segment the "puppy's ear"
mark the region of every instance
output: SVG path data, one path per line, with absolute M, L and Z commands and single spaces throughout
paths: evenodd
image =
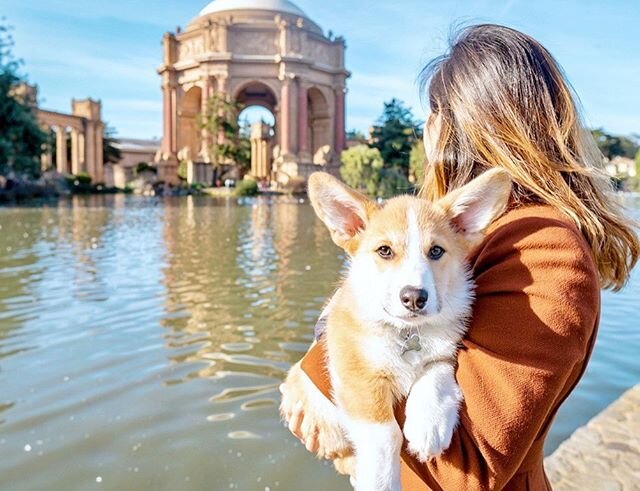
M 477 240 L 487 227 L 505 211 L 511 194 L 512 182 L 507 172 L 501 169 L 490 169 L 464 186 L 449 193 L 441 199 L 437 203 L 447 214 L 454 228 L 465 235 L 470 239 Z
M 353 254 L 357 248 L 357 236 L 359 232 L 365 229 L 372 215 L 378 208 L 375 203 L 360 193 L 350 188 L 334 177 L 324 172 L 315 172 L 308 179 L 308 194 L 312 205 L 317 215 L 325 224 L 329 230 L 334 242 L 349 253 Z

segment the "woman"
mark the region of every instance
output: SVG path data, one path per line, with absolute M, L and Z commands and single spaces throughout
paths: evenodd
M 639 241 L 611 195 L 607 178 L 598 170 L 602 159 L 587 131 L 582 128 L 574 97 L 555 60 L 538 42 L 520 32 L 498 25 L 479 25 L 464 29 L 446 54 L 425 69 L 423 89 L 427 87 L 432 112 L 424 132 L 427 161 L 422 196 L 433 201 L 490 168 L 500 167 L 508 171 L 515 183 L 509 209 L 490 229 L 484 241 L 469 258 L 477 288 L 472 320 L 458 358 L 457 379 L 465 397 L 459 425 L 448 450 L 425 465 L 403 451 L 403 490 L 551 489 L 543 468 L 543 442 L 557 410 L 582 377 L 593 346 L 600 312 L 600 288 L 621 289 L 638 258 Z M 313 407 L 285 407 L 291 430 L 314 452 L 323 436 L 314 425 Z M 316 342 L 301 362 L 303 372 L 329 398 L 322 343 Z M 281 388 L 289 400 L 305 400 L 304 394 L 292 393 L 292 387 Z M 403 410 L 400 406 L 397 412 L 401 426 Z M 331 455 L 331 449 L 322 448 L 323 455 Z

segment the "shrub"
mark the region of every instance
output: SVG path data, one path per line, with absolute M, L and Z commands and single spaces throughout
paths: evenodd
M 258 184 L 255 180 L 251 179 L 244 179 L 237 184 L 236 189 L 236 196 L 256 196 L 258 193 Z
M 178 166 L 177 173 L 178 176 L 181 181 L 186 181 L 187 179 L 187 170 L 188 162 L 185 160 L 181 161 L 180 161 Z
M 70 191 L 75 194 L 87 194 L 93 191 L 91 184 L 92 179 L 91 176 L 86 173 L 78 173 L 78 174 L 66 176 L 67 185 Z
M 90 175 L 86 173 L 79 173 L 74 176 L 75 180 L 79 182 L 79 184 L 86 185 L 91 184 L 92 179 Z
M 378 149 L 368 147 L 367 145 L 358 145 L 342 152 L 341 157 L 342 167 L 341 165 L 340 173 L 345 183 L 354 188 L 362 190 L 371 195 L 376 195 L 379 181 L 380 173 L 384 165 L 380 152 Z
M 340 171 L 342 177 L 346 184 L 371 196 L 386 198 L 411 191 L 412 187 L 408 180 L 398 169 L 385 167 L 379 150 L 365 145 L 358 145 L 342 152 L 341 158 L 342 164 Z
M 418 187 L 422 185 L 424 180 L 424 174 L 426 163 L 426 157 L 424 144 L 423 140 L 419 139 L 414 142 L 414 143 L 411 149 L 409 163 L 409 170 L 410 180 Z
M 78 173 L 78 174 L 66 176 L 67 182 L 70 188 L 77 187 L 86 187 L 90 185 L 92 180 L 90 175 L 86 173 Z
M 138 175 L 142 173 L 147 171 L 155 173 L 157 173 L 157 169 L 146 162 L 140 162 L 136 165 L 135 170 L 135 174 Z

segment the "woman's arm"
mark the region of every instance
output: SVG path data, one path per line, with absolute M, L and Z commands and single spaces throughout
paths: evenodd
M 598 275 L 587 244 L 577 230 L 563 221 L 537 217 L 525 217 L 504 225 L 489 236 L 473 265 L 477 286 L 477 297 L 470 329 L 458 359 L 457 379 L 465 397 L 460 426 L 449 449 L 439 458 L 426 465 L 410 465 L 429 483 L 448 489 L 501 489 L 513 476 L 537 442 L 541 456 L 543 439 L 559 406 L 573 388 L 582 374 L 592 347 L 599 314 L 599 286 Z
M 576 229 L 560 218 L 525 215 L 496 227 L 487 237 L 472 264 L 477 286 L 477 297 L 470 329 L 459 356 L 456 377 L 466 399 L 461 411 L 461 422 L 447 451 L 427 464 L 420 463 L 407 454 L 403 455 L 404 460 L 432 489 L 500 489 L 510 480 L 536 444 L 542 453 L 542 440 L 559 405 L 573 388 L 583 372 L 592 344 L 599 313 L 599 289 L 597 273 L 587 244 Z M 321 345 L 316 344 L 302 361 L 302 369 L 325 395 L 330 394 Z M 404 410 L 398 410 L 398 416 L 402 424 Z

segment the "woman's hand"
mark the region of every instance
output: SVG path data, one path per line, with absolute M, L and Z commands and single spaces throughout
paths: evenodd
M 313 384 L 297 363 L 290 370 L 286 380 L 280 387 L 282 398 L 280 409 L 281 416 L 290 430 L 303 444 L 308 451 L 315 453 L 321 458 L 333 460 L 349 457 L 353 454 L 350 446 L 338 422 L 336 408 Z M 340 467 L 345 468 L 346 464 Z
M 287 398 L 286 393 L 287 389 L 285 384 L 280 384 L 280 391 L 283 397 L 283 401 L 281 408 L 282 416 L 290 432 L 297 437 L 309 452 L 315 453 L 319 453 L 320 449 L 318 442 L 318 436 L 319 430 L 317 425 L 304 424 L 305 431 L 303 431 L 303 423 L 305 423 L 305 417 L 304 408 L 301 401 L 296 402 L 291 409 L 290 404 L 285 404 L 284 402 Z M 318 455 L 323 458 L 331 458 L 328 456 Z
M 292 412 L 287 415 L 283 415 L 291 433 L 298 438 L 308 451 L 312 453 L 316 453 L 319 457 L 328 459 L 333 461 L 335 469 L 341 474 L 346 475 L 353 475 L 354 471 L 353 467 L 354 463 L 354 455 L 340 456 L 340 453 L 335 451 L 327 453 L 325 449 L 321 449 L 319 442 L 321 440 L 320 435 L 320 430 L 317 426 L 303 425 L 305 418 L 304 408 L 301 403 L 296 403 L 293 408 Z M 284 392 L 286 389 L 285 384 L 281 384 L 280 390 L 284 398 Z M 303 431 L 303 427 L 309 431 L 308 435 Z

